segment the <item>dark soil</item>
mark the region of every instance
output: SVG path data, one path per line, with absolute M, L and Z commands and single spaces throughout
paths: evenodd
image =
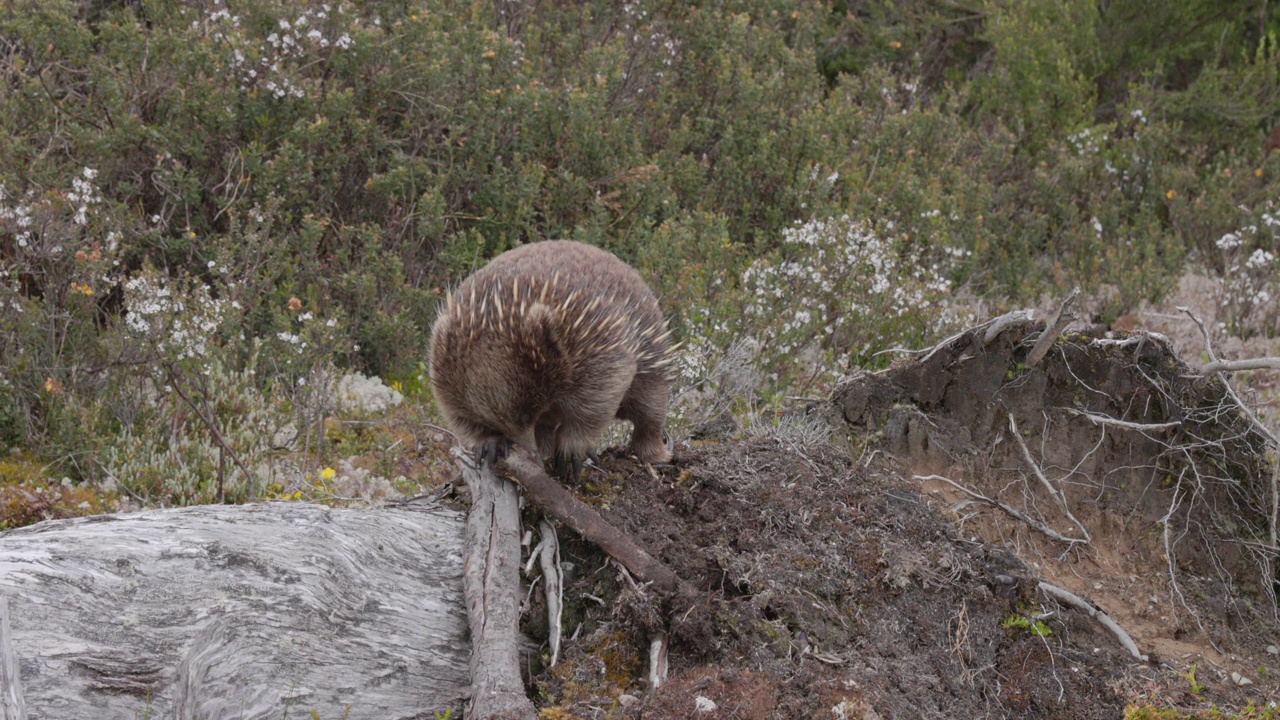
M 1161 554 L 1161 520 L 1176 490 L 1170 449 L 1189 436 L 1213 439 L 1219 477 L 1246 477 L 1256 470 L 1255 446 L 1235 415 L 1220 411 L 1222 389 L 1187 378 L 1186 369 L 1158 342 L 1139 347 L 1062 340 L 1037 369 L 1020 366 L 1037 328 L 1012 328 L 984 346 L 965 337 L 919 363 L 849 381 L 837 391 L 832 408 L 856 452 L 775 439 L 684 446 L 657 476 L 615 454 L 577 492 L 704 594 L 697 604 L 676 606 L 629 579 L 592 546 L 562 530 L 562 556 L 573 567 L 565 589 L 564 648 L 557 668 L 533 667 L 531 682 L 545 718 L 1121 718 L 1128 703 L 1183 704 L 1241 701 L 1248 693 L 1222 680 L 1233 666 L 1251 669 L 1270 662 L 1262 648 L 1276 637 L 1256 589 L 1262 580 L 1247 553 L 1225 541 L 1220 511 L 1248 495 L 1185 480 L 1179 528 L 1198 528 L 1197 536 L 1175 547 L 1186 611 L 1177 606 Z M 1006 429 L 1012 413 L 1030 450 L 1063 493 L 1093 542 L 1068 549 L 987 506 L 964 506 L 965 495 L 920 481 L 917 476 L 936 472 L 1035 516 L 1065 535 L 1079 531 L 1035 483 Z M 1135 661 L 1095 619 L 1049 600 L 1036 587 L 1043 578 L 1093 601 L 1127 628 L 1151 662 Z M 1132 422 L 1184 422 L 1174 436 L 1111 431 L 1100 440 L 1099 427 L 1062 409 L 1094 411 Z M 655 691 L 645 687 L 650 640 L 664 630 L 670 636 L 669 681 Z M 1192 698 L 1180 673 L 1198 659 L 1207 690 Z M 545 641 L 545 612 L 536 593 L 526 632 Z M 1264 700 L 1274 687 L 1254 684 L 1252 698 Z M 1237 530 L 1258 520 L 1244 505 Z M 1202 539 L 1224 544 L 1205 552 Z

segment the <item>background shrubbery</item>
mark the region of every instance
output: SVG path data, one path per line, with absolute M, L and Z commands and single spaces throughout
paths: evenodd
M 1280 117 L 1280 17 L 1272 6 L 1226 1 L 1108 3 L 1061 1 L 783 3 L 752 0 L 689 7 L 680 3 L 202 0 L 14 0 L 0 8 L 0 445 L 51 477 L 116 481 L 120 491 L 146 502 L 191 502 L 290 489 L 265 468 L 283 452 L 299 476 L 319 471 L 336 381 L 351 370 L 378 376 L 424 403 L 422 362 L 434 306 L 444 289 L 497 252 L 528 241 L 567 237 L 602 245 L 638 266 L 659 292 L 688 351 L 686 384 L 705 380 L 728 349 L 752 341 L 766 392 L 820 385 L 848 367 L 887 363 L 880 349 L 923 343 L 969 316 L 972 298 L 1011 304 L 1075 286 L 1109 298 L 1104 322 L 1168 290 L 1190 261 L 1224 278 L 1223 300 L 1232 333 L 1276 334 L 1276 162 L 1262 156 L 1267 133 Z M 154 485 L 164 462 L 182 467 L 191 481 Z

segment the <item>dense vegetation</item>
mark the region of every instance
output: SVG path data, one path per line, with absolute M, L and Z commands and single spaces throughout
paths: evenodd
M 422 363 L 434 306 L 444 289 L 487 258 L 518 243 L 568 237 L 606 246 L 638 267 L 660 294 L 686 350 L 683 383 L 702 381 L 725 353 L 755 364 L 765 395 L 823 384 L 847 368 L 886 363 L 883 348 L 922 343 L 988 304 L 1020 302 L 1075 286 L 1104 299 L 1103 322 L 1163 293 L 1191 263 L 1219 278 L 1229 333 L 1280 331 L 1276 265 L 1280 161 L 1263 155 L 1268 133 L 1280 117 L 1280 14 L 1257 1 L 929 0 L 809 2 L 448 2 L 441 0 L 10 0 L 0 6 L 0 447 L 0 474 L 50 507 L 96 507 L 80 484 L 111 484 L 144 502 L 207 502 L 225 477 L 230 498 L 288 491 L 288 482 L 246 480 L 290 452 L 298 473 L 319 472 L 334 384 L 347 371 L 376 375 L 429 408 Z

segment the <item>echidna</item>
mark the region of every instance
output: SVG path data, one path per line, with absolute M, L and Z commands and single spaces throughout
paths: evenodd
M 494 458 L 514 442 L 546 457 L 554 455 L 557 471 L 562 477 L 579 469 L 584 458 L 593 453 L 603 431 L 615 416 L 634 423 L 630 449 L 644 462 L 666 462 L 673 456 L 664 442 L 663 427 L 670 390 L 671 351 L 668 330 L 656 298 L 636 271 L 609 252 L 578 242 L 552 241 L 530 244 L 505 252 L 462 282 L 450 295 L 431 332 L 430 373 L 436 400 L 451 431 L 478 453 Z

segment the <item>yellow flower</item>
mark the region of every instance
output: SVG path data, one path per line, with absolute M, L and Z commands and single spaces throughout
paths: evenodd
M 1171 189 L 1171 190 L 1167 191 L 1166 196 L 1167 199 L 1172 199 L 1175 197 L 1176 193 L 1175 191 Z
M 1255 170 L 1254 174 L 1258 177 L 1262 177 L 1263 173 L 1263 172 L 1262 168 L 1259 168 Z
M 894 49 L 899 49 L 902 47 L 902 43 L 899 41 L 893 41 L 888 44 Z
M 325 467 L 320 471 L 320 475 L 321 479 L 327 481 L 331 479 L 336 475 L 336 471 L 330 467 Z
M 295 491 L 292 496 L 292 499 L 297 500 L 301 499 L 302 495 L 303 494 L 299 491 Z
M 44 386 L 45 391 L 51 394 L 57 394 L 63 391 L 63 384 L 60 382 L 50 377 L 46 379 Z

